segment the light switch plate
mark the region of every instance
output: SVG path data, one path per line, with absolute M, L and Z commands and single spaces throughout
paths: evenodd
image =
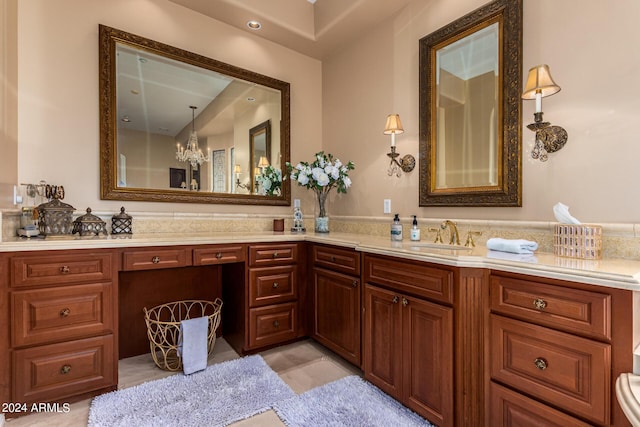
M 383 213 L 388 214 L 392 213 L 391 212 L 391 200 L 389 199 L 384 199 L 383 208 Z

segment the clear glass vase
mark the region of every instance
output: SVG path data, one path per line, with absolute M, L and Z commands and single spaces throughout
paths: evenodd
M 329 217 L 327 211 L 328 192 L 317 192 L 316 194 L 317 204 L 316 202 L 315 223 L 315 232 L 320 233 L 329 233 Z

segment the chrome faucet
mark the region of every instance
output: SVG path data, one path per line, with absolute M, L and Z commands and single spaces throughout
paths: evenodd
M 448 226 L 450 233 L 450 240 L 449 244 L 453 244 L 460 245 L 459 236 L 458 229 L 457 231 L 456 223 L 449 220 L 444 220 L 441 225 L 441 229 L 445 230 Z

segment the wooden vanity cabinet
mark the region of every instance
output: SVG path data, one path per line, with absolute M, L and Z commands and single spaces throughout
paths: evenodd
M 280 344 L 294 339 L 304 335 L 299 310 L 299 268 L 298 261 L 302 251 L 299 243 L 271 243 L 249 245 L 249 260 L 247 292 L 248 317 L 244 351 L 252 352 L 259 349 Z
M 117 375 L 115 301 L 118 265 L 115 252 L 107 250 L 71 250 L 62 252 L 27 252 L 8 257 L 9 273 L 11 372 L 11 401 L 30 404 L 71 398 L 81 395 L 96 394 L 116 389 L 117 385 Z
M 455 421 L 454 410 L 454 312 L 453 306 L 453 271 L 428 264 L 395 258 L 364 254 L 364 301 L 363 367 L 365 378 L 408 407 L 438 426 L 453 426 Z
M 354 365 L 360 367 L 361 363 L 361 294 L 362 290 L 360 276 L 361 268 L 361 254 L 352 249 L 326 245 L 314 244 L 311 249 L 312 253 L 313 272 L 313 316 L 311 336 L 320 343 L 335 352 Z
M 552 425 L 571 425 L 624 426 L 629 425 L 616 402 L 614 383 L 620 372 L 632 372 L 632 330 L 623 326 L 632 316 L 632 296 L 630 291 L 512 274 L 493 272 L 490 279 L 491 314 L 490 319 L 490 399 L 489 426 L 537 426 L 545 419 Z

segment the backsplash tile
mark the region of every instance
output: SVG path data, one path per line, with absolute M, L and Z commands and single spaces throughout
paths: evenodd
M 273 227 L 273 219 L 284 215 L 271 216 L 271 215 L 183 213 L 126 212 L 133 217 L 132 229 L 134 234 L 175 233 L 254 232 L 271 231 Z M 525 239 L 535 241 L 539 244 L 539 251 L 553 253 L 553 236 L 555 222 L 535 221 L 461 220 L 452 219 L 457 225 L 461 245 L 465 243 L 469 231 L 481 232 L 480 236 L 474 236 L 475 246 L 484 246 L 490 237 L 499 237 L 509 239 Z M 640 224 L 600 224 L 603 228 L 603 257 L 640 260 Z M 337 232 L 381 236 L 388 236 L 391 217 L 331 216 L 331 231 Z M 0 218 L 2 226 L 2 240 L 15 237 L 20 220 L 20 211 L 4 210 Z M 440 227 L 442 219 L 418 218 L 421 231 L 421 239 L 426 242 L 433 242 L 436 237 L 436 229 Z M 114 213 L 94 213 L 107 223 L 107 229 L 111 232 L 111 218 Z M 411 218 L 401 218 L 407 241 L 411 225 Z M 309 233 L 313 228 L 313 217 L 305 216 L 305 225 Z M 293 224 L 292 218 L 285 217 L 285 230 L 289 230 Z M 449 243 L 449 230 L 441 230 L 444 243 Z M 76 212 L 74 218 L 85 212 Z

